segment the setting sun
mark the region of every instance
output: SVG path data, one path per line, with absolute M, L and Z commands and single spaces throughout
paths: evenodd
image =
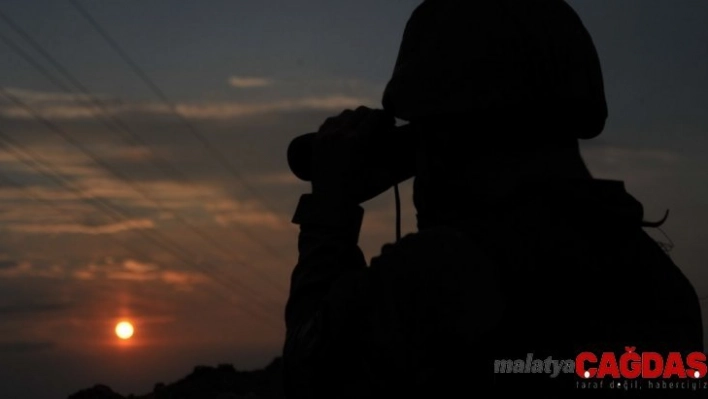
M 128 339 L 132 337 L 134 332 L 134 328 L 132 324 L 126 321 L 122 321 L 116 325 L 115 330 L 116 335 L 121 339 L 127 340 Z

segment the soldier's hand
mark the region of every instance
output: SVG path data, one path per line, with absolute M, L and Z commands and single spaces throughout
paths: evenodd
M 354 110 L 346 110 L 334 117 L 328 118 L 321 126 L 315 135 L 312 162 L 312 185 L 313 193 L 330 197 L 334 200 L 352 202 L 359 204 L 368 200 L 387 190 L 395 183 L 381 161 L 390 146 L 390 135 L 395 126 L 395 118 L 384 111 L 361 106 Z

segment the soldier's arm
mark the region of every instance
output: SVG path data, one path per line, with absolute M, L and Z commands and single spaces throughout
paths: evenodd
M 329 309 L 336 304 L 346 303 L 348 301 L 332 300 L 332 296 L 344 296 L 348 294 L 342 290 L 332 290 L 332 286 L 339 280 L 346 279 L 348 275 L 360 273 L 366 269 L 366 262 L 363 254 L 358 245 L 358 238 L 364 211 L 362 207 L 351 203 L 343 203 L 311 194 L 305 194 L 301 198 L 292 221 L 300 226 L 298 245 L 299 255 L 298 262 L 292 274 L 289 298 L 286 307 L 286 340 L 283 353 L 286 389 L 291 397 L 305 396 L 311 388 L 311 382 L 320 352 L 326 342 L 325 330 L 338 330 L 336 326 L 326 325 L 332 321 L 327 315 L 333 313 L 346 313 L 347 309 Z

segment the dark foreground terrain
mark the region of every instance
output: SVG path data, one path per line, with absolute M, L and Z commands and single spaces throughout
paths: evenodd
M 221 364 L 216 367 L 198 366 L 187 376 L 173 383 L 168 384 L 157 383 L 152 392 L 139 395 L 132 394 L 125 396 L 115 392 L 110 387 L 103 385 L 97 385 L 70 395 L 67 399 L 261 399 L 284 398 L 281 381 L 282 371 L 281 359 L 276 357 L 265 369 L 249 371 L 239 371 L 229 364 Z

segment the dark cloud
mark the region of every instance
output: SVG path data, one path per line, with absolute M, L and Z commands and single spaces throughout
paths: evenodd
M 18 262 L 10 260 L 6 260 L 4 261 L 0 261 L 0 270 L 7 269 L 12 269 L 18 266 L 19 264 Z
M 8 355 L 11 354 L 23 354 L 51 350 L 56 347 L 56 343 L 48 341 L 17 341 L 13 342 L 0 342 L 0 354 Z
M 30 315 L 43 313 L 63 311 L 71 308 L 74 305 L 70 303 L 30 303 L 6 305 L 0 305 L 0 316 L 5 317 L 16 315 Z

